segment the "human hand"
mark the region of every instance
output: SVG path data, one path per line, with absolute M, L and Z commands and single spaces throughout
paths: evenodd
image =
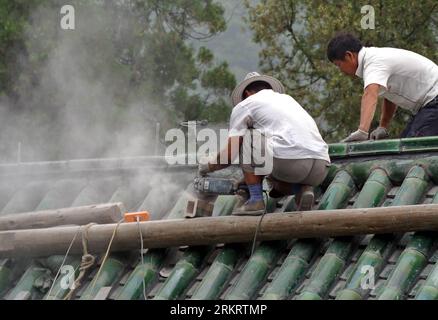
M 372 140 L 381 140 L 389 138 L 389 134 L 387 129 L 383 127 L 379 127 L 371 133 L 370 138 Z
M 203 157 L 199 160 L 198 171 L 198 175 L 203 177 L 207 175 L 210 171 L 211 173 L 212 171 L 209 164 L 209 158 L 207 157 Z
M 350 142 L 356 142 L 367 141 L 369 138 L 369 133 L 359 129 L 353 133 L 348 137 L 345 139 L 341 141 L 346 143 Z

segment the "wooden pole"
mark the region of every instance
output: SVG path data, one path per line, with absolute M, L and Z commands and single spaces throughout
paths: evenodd
M 11 230 L 28 229 L 47 228 L 64 225 L 85 225 L 90 223 L 107 224 L 115 223 L 121 220 L 124 214 L 126 213 L 122 203 L 117 203 L 113 204 L 106 204 L 87 206 L 72 208 L 53 210 L 41 211 L 0 216 L 0 230 Z
M 438 205 L 429 205 L 360 209 L 332 210 L 285 214 L 270 214 L 266 215 L 261 225 L 258 240 L 263 241 L 302 238 L 351 236 L 365 234 L 393 233 L 430 230 L 438 232 Z M 253 240 L 260 217 L 215 217 L 186 220 L 175 220 L 144 222 L 140 224 L 144 239 L 144 248 L 160 248 L 191 245 L 209 245 L 221 243 L 245 243 Z M 64 254 L 75 235 L 78 231 L 78 227 L 59 227 L 48 229 L 9 231 L 0 232 L 0 258 L 21 256 L 38 257 L 51 255 Z M 139 249 L 139 232 L 137 223 L 124 223 L 119 226 L 112 247 L 112 251 L 122 251 Z M 95 253 L 101 253 L 106 250 L 116 225 L 92 225 L 88 230 L 88 241 L 89 251 Z M 81 231 L 71 250 L 72 254 L 82 254 Z

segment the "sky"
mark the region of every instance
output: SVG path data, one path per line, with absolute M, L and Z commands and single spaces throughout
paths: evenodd
M 260 46 L 252 41 L 252 33 L 247 26 L 243 18 L 246 14 L 246 10 L 241 0 L 220 0 L 226 10 L 225 17 L 228 22 L 228 26 L 226 31 L 203 44 L 212 50 L 218 60 L 224 60 L 228 62 L 232 71 L 236 76 L 238 82 L 244 78 L 248 72 L 258 71 L 258 54 L 260 50 Z

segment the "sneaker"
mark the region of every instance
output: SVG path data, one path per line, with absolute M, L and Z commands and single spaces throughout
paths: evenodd
M 248 200 L 249 202 L 250 196 L 249 192 L 242 189 L 239 189 L 236 194 L 237 201 L 234 207 L 235 208 L 236 208 L 243 206 Z
M 314 203 L 314 196 L 313 187 L 309 186 L 303 186 L 301 191 L 297 199 L 298 200 L 297 211 L 308 211 L 312 210 L 312 207 Z
M 265 205 L 264 201 L 251 202 L 247 201 L 244 205 L 236 208 L 232 213 L 232 215 L 237 216 L 259 216 L 264 214 L 265 212 Z

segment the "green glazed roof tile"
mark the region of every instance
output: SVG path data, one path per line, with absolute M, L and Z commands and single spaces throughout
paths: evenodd
M 411 298 L 414 298 L 418 293 L 419 291 L 424 285 L 426 281 L 425 279 L 423 280 L 419 280 L 415 286 L 414 286 L 409 294 L 410 299 Z
M 419 151 L 423 152 L 432 151 L 437 151 L 438 149 L 438 138 L 436 137 L 427 137 L 423 138 L 418 138 L 402 139 L 401 142 L 401 150 L 402 152 L 413 151 Z
M 362 155 L 367 154 L 367 155 L 390 154 L 396 154 L 400 152 L 400 140 L 385 140 L 383 141 L 369 142 L 363 143 L 359 143 L 349 144 L 347 150 L 349 156 Z
M 329 153 L 331 157 L 344 157 L 348 155 L 348 153 L 347 144 L 343 143 L 338 143 L 340 144 L 333 144 L 329 145 Z
M 26 172 L 33 173 L 29 181 L 15 180 L 10 168 L 0 168 L 0 174 L 7 173 L 1 185 L 22 186 L 18 188 L 0 188 L 1 207 L 27 208 L 31 211 L 39 208 L 50 208 L 66 200 L 57 197 L 66 192 L 66 199 L 75 204 L 126 198 L 132 207 L 153 208 L 157 210 L 156 219 L 182 217 L 187 200 L 185 190 L 196 172 L 191 169 L 185 173 L 160 169 L 137 171 L 143 165 L 139 162 L 134 168 L 122 168 L 119 161 L 113 171 L 108 163 L 103 166 L 105 174 L 99 168 L 99 161 L 93 161 L 92 166 L 82 165 L 88 170 L 85 174 L 78 168 L 71 170 L 66 166 L 37 165 L 32 169 L 32 164 L 26 165 L 26 171 L 19 171 L 21 180 Z M 438 137 L 430 138 L 408 139 L 346 144 L 342 143 L 330 145 L 332 164 L 329 175 L 323 185 L 315 203 L 322 208 L 355 207 L 366 199 L 358 197 L 376 167 L 387 173 L 393 187 L 380 204 L 380 193 L 370 194 L 366 201 L 376 201 L 377 205 L 384 206 L 417 202 L 426 203 L 438 200 L 438 155 Z M 175 295 L 180 299 L 189 299 L 195 296 L 202 283 L 204 297 L 226 298 L 242 276 L 248 263 L 249 244 L 237 254 L 238 260 L 234 259 L 235 253 L 221 257 L 220 252 L 227 252 L 228 245 L 215 246 L 213 255 L 205 255 L 192 261 L 187 256 L 191 249 L 166 251 L 152 256 L 157 258 L 153 267 L 149 268 L 147 276 L 138 263 L 139 255 L 137 260 L 119 257 L 120 263 L 109 269 L 99 286 L 107 299 L 118 299 L 125 288 L 125 299 L 142 299 L 142 276 L 149 278 L 146 294 L 150 300 L 162 291 L 171 272 L 178 269 L 184 271 L 181 283 L 175 276 Z M 255 264 L 262 269 L 260 285 L 246 293 L 254 299 L 276 297 L 271 288 L 284 266 L 296 268 L 297 275 L 308 275 L 298 281 L 296 290 L 280 298 L 285 299 L 295 299 L 304 292 L 303 298 L 335 299 L 337 294 L 346 288 L 346 283 L 373 236 L 364 237 L 362 245 L 349 248 L 327 239 L 307 244 L 300 240 L 290 242 L 286 248 L 279 250 L 274 241 L 270 248 L 277 254 L 268 256 L 269 267 L 257 260 Z M 55 275 L 56 263 L 36 276 L 30 271 L 35 270 L 30 263 L 18 268 L 18 262 L 12 260 L 8 265 L 13 275 L 0 271 L 5 277 L 0 277 L 1 286 L 6 288 L 3 298 L 10 292 L 21 292 L 23 285 L 29 294 L 28 299 L 40 299 L 44 297 L 45 283 Z M 380 253 L 390 255 L 389 261 L 383 258 L 382 273 L 377 283 L 379 289 L 372 292 L 368 299 L 377 299 L 393 274 L 398 279 L 403 279 L 394 270 L 404 268 L 405 264 L 399 262 L 400 254 L 415 248 L 422 252 L 430 252 L 429 247 L 422 247 L 423 238 L 412 238 L 412 234 L 406 234 L 401 238 L 391 238 L 396 253 L 386 247 L 380 240 L 370 242 Z M 403 299 L 414 299 L 435 269 L 438 258 L 438 249 L 426 258 L 426 266 L 421 270 L 419 279 L 407 278 L 407 285 L 403 285 Z M 134 200 L 126 191 L 131 182 L 130 178 L 144 179 Z M 97 271 L 96 266 L 79 289 L 76 297 L 84 296 Z M 67 188 L 65 181 L 80 181 L 85 178 L 89 183 L 83 188 Z M 47 185 L 31 196 L 31 202 L 20 203 L 33 188 L 27 186 Z M 229 210 L 233 205 L 224 205 L 225 198 L 221 198 L 217 204 L 218 216 Z M 153 185 L 148 181 L 170 181 L 173 187 L 168 189 Z M 424 291 L 423 297 L 433 297 L 437 289 L 429 285 Z M 276 210 L 294 210 L 293 201 Z M 398 288 L 389 287 L 383 296 L 391 296 Z M 327 261 L 331 268 L 317 268 L 320 261 Z M 58 170 L 59 176 L 46 176 L 51 169 Z M 335 253 L 344 260 L 340 265 L 335 258 L 329 259 Z M 197 266 L 193 270 L 183 263 L 184 259 Z M 318 278 L 326 281 L 322 287 L 317 285 Z M 158 196 L 163 198 L 159 204 L 155 203 Z M 176 175 L 183 175 L 184 179 L 175 179 Z M 357 294 L 350 293 L 350 298 L 357 298 Z M 428 182 L 425 172 L 432 178 Z M 345 184 L 348 175 L 352 180 Z M 408 187 L 405 195 L 399 195 Z M 12 205 L 7 204 L 15 198 Z M 166 190 L 175 190 L 167 194 Z M 210 281 L 205 281 L 208 277 L 212 277 Z M 144 257 L 149 257 L 147 250 Z M 167 274 L 159 271 L 168 270 Z
M 389 140 L 371 141 L 355 143 L 337 143 L 329 145 L 329 153 L 332 159 L 336 159 L 362 156 L 385 155 L 392 155 L 425 152 L 438 152 L 438 137 L 425 137 L 423 138 L 417 138 L 399 139 Z
M 438 261 L 438 250 L 436 250 L 434 254 L 430 257 L 429 262 L 432 263 L 437 263 Z
M 422 271 L 420 275 L 420 278 L 426 280 L 427 278 L 433 270 L 434 269 L 434 265 L 432 264 L 428 264 Z

